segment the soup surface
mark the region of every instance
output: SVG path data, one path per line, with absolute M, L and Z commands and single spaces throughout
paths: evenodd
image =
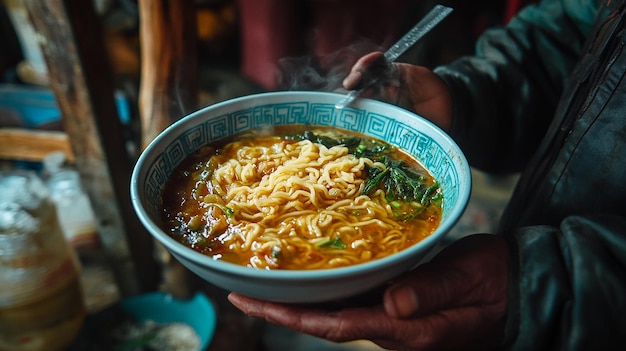
M 432 233 L 440 223 L 442 212 L 442 193 L 438 184 L 419 162 L 397 148 L 382 141 L 343 130 L 305 126 L 289 126 L 239 135 L 235 138 L 201 148 L 181 163 L 164 186 L 162 219 L 164 229 L 177 241 L 213 258 L 262 269 L 319 269 L 347 266 L 385 257 L 417 243 Z

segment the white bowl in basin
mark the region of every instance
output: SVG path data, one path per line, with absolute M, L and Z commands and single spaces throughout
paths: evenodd
M 368 291 L 413 268 L 441 241 L 458 220 L 466 208 L 471 189 L 471 174 L 465 156 L 449 136 L 429 121 L 397 106 L 370 99 L 359 99 L 346 109 L 335 109 L 335 104 L 343 95 L 333 93 L 289 91 L 255 94 L 218 103 L 199 110 L 181 119 L 162 132 L 151 142 L 138 159 L 131 178 L 131 200 L 141 222 L 155 238 L 169 250 L 174 257 L 190 270 L 207 281 L 226 290 L 261 299 L 293 303 L 315 303 L 344 298 Z M 269 125 L 287 125 L 304 124 L 336 127 L 358 132 L 380 139 L 404 149 L 418 158 L 439 183 L 443 191 L 443 215 L 440 225 L 436 231 L 417 244 L 385 258 L 347 267 L 317 270 L 266 270 L 251 268 L 213 259 L 181 244 L 166 234 L 160 227 L 160 196 L 164 184 L 175 167 L 187 156 L 208 143 L 242 132 Z

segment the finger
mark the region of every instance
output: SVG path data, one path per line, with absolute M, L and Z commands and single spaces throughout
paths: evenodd
M 231 303 L 248 315 L 252 317 L 264 319 L 271 323 L 284 326 L 295 330 L 316 336 L 323 337 L 328 337 L 332 334 L 332 330 L 337 327 L 337 318 L 332 318 L 325 314 L 330 312 L 317 311 L 294 305 L 290 305 L 254 299 L 234 293 L 230 293 L 227 297 Z M 318 322 L 318 319 L 324 319 L 324 323 Z
M 383 348 L 397 350 L 418 350 L 422 351 L 435 350 L 487 350 L 492 349 L 500 343 L 505 324 L 503 317 L 493 317 L 499 315 L 495 308 L 475 306 L 443 311 L 425 317 L 412 320 L 401 320 L 387 319 L 385 323 L 376 329 L 367 332 L 361 338 L 370 340 Z M 334 341 L 348 341 L 338 339 Z
M 438 339 L 433 342 L 438 345 L 446 345 L 447 349 L 468 350 L 487 350 L 495 348 L 500 342 L 504 334 L 505 322 L 504 316 L 500 312 L 498 306 L 471 306 L 473 307 L 462 308 L 445 312 L 437 315 L 439 319 L 435 318 L 432 323 L 433 329 L 444 330 L 438 335 Z M 438 323 L 442 324 L 446 327 L 440 328 L 443 326 Z
M 343 81 L 342 84 L 345 89 L 351 90 L 356 88 L 362 81 L 364 75 L 370 67 L 373 64 L 382 58 L 384 52 L 380 52 L 376 51 L 378 52 L 373 52 L 362 57 L 353 65 L 350 72 Z
M 372 308 L 353 308 L 334 311 L 319 310 L 258 300 L 232 293 L 227 297 L 235 306 L 250 316 L 264 319 L 271 323 L 278 324 L 303 333 L 338 342 L 366 339 L 383 339 L 397 333 L 392 321 L 381 306 Z M 393 321 L 399 323 L 409 323 L 404 321 Z
M 494 348 L 500 341 L 504 325 L 504 319 L 500 317 L 494 318 L 497 314 L 494 308 L 479 306 L 468 307 L 444 311 L 419 319 L 419 324 L 412 329 L 406 336 L 399 336 L 400 340 L 406 340 L 404 344 L 411 348 L 423 351 L 428 350 L 486 350 Z

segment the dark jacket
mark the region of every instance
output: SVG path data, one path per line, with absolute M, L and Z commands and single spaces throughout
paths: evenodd
M 454 124 L 451 134 L 465 152 L 471 164 L 480 169 L 494 173 L 523 172 L 520 181 L 501 221 L 500 232 L 510 243 L 512 255 L 511 286 L 509 290 L 506 347 L 515 350 L 589 350 L 626 349 L 626 85 L 625 78 L 626 66 L 624 1 L 546 0 L 524 10 L 504 28 L 490 30 L 479 39 L 476 56 L 461 59 L 435 71 L 449 84 L 454 100 Z

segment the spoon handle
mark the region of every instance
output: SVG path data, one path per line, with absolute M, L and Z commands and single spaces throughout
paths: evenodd
M 432 9 L 410 30 L 384 53 L 384 58 L 386 63 L 392 63 L 401 55 L 452 12 L 452 8 L 441 5 L 437 5 Z M 363 90 L 377 81 L 377 79 L 372 79 L 372 80 L 359 89 L 350 91 L 339 101 L 335 105 L 335 109 L 341 109 L 347 106 L 351 103 L 361 94 Z
M 410 30 L 400 39 L 385 52 L 384 56 L 387 62 L 393 62 L 401 55 L 438 24 L 454 10 L 452 8 L 441 5 L 437 5 L 428 13 Z

